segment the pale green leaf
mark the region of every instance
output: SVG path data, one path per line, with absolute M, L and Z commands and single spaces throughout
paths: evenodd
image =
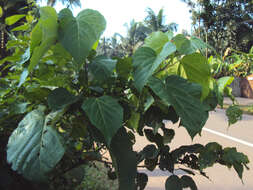
M 46 174 L 52 170 L 62 157 L 65 151 L 62 144 L 61 145 L 60 137 L 55 129 L 51 126 L 47 125 L 51 119 L 55 116 L 55 113 L 50 114 L 45 119 L 44 113 L 39 109 L 28 113 L 25 117 L 19 124 L 10 137 L 7 147 L 7 159 L 8 163 L 12 164 L 12 169 L 23 175 L 26 179 L 37 181 L 43 181 L 47 180 Z
M 210 89 L 209 90 L 209 85 L 211 78 L 211 72 L 210 67 L 206 58 L 200 54 L 199 53 L 195 53 L 193 54 L 187 55 L 183 57 L 183 59 L 179 62 L 182 64 L 187 77 L 190 81 L 200 84 L 202 87 L 202 97 L 203 99 L 208 96 Z
M 140 118 L 140 113 L 134 112 L 133 113 L 132 111 L 131 116 L 127 123 L 127 126 L 133 129 L 137 130 Z
M 11 25 L 15 24 L 17 22 L 21 19 L 25 17 L 27 15 L 21 14 L 19 15 L 13 15 L 6 18 L 5 19 L 5 24 L 10 26 Z
M 20 77 L 20 80 L 18 86 L 19 87 L 24 83 L 29 74 L 28 70 L 25 68 L 22 73 Z
M 153 49 L 156 53 L 157 54 L 158 54 L 162 51 L 163 47 L 169 40 L 168 36 L 167 34 L 160 31 L 156 31 L 158 32 L 154 32 L 149 35 L 145 40 L 143 48 L 144 47 L 149 47 Z
M 186 55 L 194 53 L 196 49 L 192 46 L 191 41 L 184 36 L 185 35 L 180 34 L 176 35 L 173 39 L 172 37 L 172 42 L 176 45 L 177 51 L 181 54 Z
M 32 32 L 31 37 L 31 49 L 32 55 L 31 59 L 30 64 L 28 67 L 28 71 L 31 72 L 36 65 L 38 64 L 40 59 L 55 42 L 57 38 L 58 32 L 57 14 L 54 8 L 50 7 L 44 7 L 40 8 L 40 17 L 39 21 Z
M 23 24 L 23 25 L 16 27 L 11 30 L 12 32 L 17 31 L 27 31 L 29 29 L 29 25 L 27 24 Z
M 226 87 L 227 87 L 233 82 L 234 78 L 234 77 L 229 76 L 225 76 L 225 77 L 220 78 L 217 80 L 218 90 L 217 94 L 219 106 L 220 104 L 222 108 L 223 107 L 224 91 Z
M 1 18 L 3 14 L 3 10 L 1 6 L 0 7 L 0 18 Z

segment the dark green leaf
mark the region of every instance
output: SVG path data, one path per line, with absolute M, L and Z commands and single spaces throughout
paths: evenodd
M 215 142 L 210 142 L 212 143 L 208 143 L 202 150 L 199 155 L 199 164 L 200 170 L 202 170 L 208 167 L 210 167 L 217 162 L 218 159 L 219 161 L 219 155 L 220 155 L 222 150 L 222 146 Z
M 208 113 L 205 111 L 205 107 L 203 105 L 199 100 L 187 93 L 192 87 L 191 83 L 188 82 L 184 79 L 178 76 L 172 75 L 167 77 L 165 84 L 160 80 L 156 78 L 151 78 L 149 81 L 149 85 L 155 94 L 160 97 L 163 101 L 169 105 L 172 105 L 176 112 L 179 117 L 180 115 L 182 125 L 185 127 L 192 138 L 198 133 L 200 133 L 208 117 Z
M 229 106 L 226 110 L 226 115 L 228 119 L 229 125 L 229 126 L 235 123 L 240 120 L 242 120 L 242 116 L 243 112 L 238 105 L 233 105 Z
M 148 159 L 145 159 L 144 164 L 146 168 L 150 171 L 152 171 L 156 168 L 158 161 L 158 157 L 151 159 L 146 158 Z
M 200 153 L 204 147 L 203 145 L 199 144 L 195 144 L 191 145 L 188 145 L 182 146 L 176 149 L 171 152 L 173 159 L 175 160 L 179 158 L 181 158 L 181 156 L 182 156 L 186 153 Z
M 163 136 L 163 140 L 165 144 L 171 143 L 171 142 L 175 135 L 175 131 L 173 129 L 169 129 L 165 128 L 163 130 L 164 135 Z
M 155 145 L 151 145 L 153 144 L 149 145 L 148 145 L 144 147 L 142 151 L 142 154 L 146 160 L 146 158 L 148 159 L 152 159 L 156 158 L 159 152 Z
M 163 137 L 158 133 L 154 134 L 153 131 L 154 130 L 148 129 L 144 129 L 144 132 L 147 139 L 151 142 L 152 142 L 156 143 L 158 147 L 162 147 L 163 145 Z
M 176 49 L 175 45 L 170 42 L 167 42 L 163 47 L 162 51 L 157 55 L 156 56 L 156 52 L 152 49 L 148 47 L 142 47 L 137 50 L 134 55 L 133 57 L 134 75 L 133 73 L 135 87 L 140 91 L 141 91 L 148 81 L 151 75 L 152 76 L 154 72 L 159 66 L 168 56 L 176 51 Z
M 89 9 L 85 9 L 78 14 L 76 18 L 72 16 L 72 12 L 68 9 L 63 9 L 59 14 L 60 25 L 59 36 L 59 40 L 64 47 L 74 58 L 76 62 L 80 64 L 84 62 L 85 58 L 89 55 L 89 53 L 92 49 L 93 46 L 97 41 L 105 29 L 106 25 L 106 22 L 103 16 L 97 11 Z
M 146 186 L 148 181 L 148 177 L 147 174 L 143 173 L 137 173 L 137 186 L 138 190 L 144 190 Z
M 47 88 L 43 88 L 37 87 L 39 86 L 33 87 L 32 85 L 30 86 L 25 90 L 27 90 L 24 94 L 26 98 L 30 101 L 34 101 L 37 102 L 35 101 L 41 102 L 45 101 L 51 91 L 51 90 Z
M 89 69 L 93 75 L 95 80 L 102 81 L 100 82 L 105 82 L 112 74 L 116 66 L 116 62 L 118 61 L 110 59 L 104 56 L 99 56 L 95 58 L 94 58 L 90 64 L 89 65 Z
M 48 103 L 49 107 L 53 110 L 58 110 L 63 108 L 77 101 L 77 97 L 76 97 L 70 93 L 64 88 L 58 88 L 54 90 L 48 95 Z
M 128 78 L 132 70 L 132 59 L 131 57 L 127 57 L 123 59 L 121 59 L 119 58 L 116 65 L 116 71 L 119 76 L 125 79 L 129 79 Z
M 101 96 L 103 97 L 95 98 L 89 98 L 83 102 L 82 108 L 86 113 L 88 115 L 89 119 L 94 126 L 100 130 L 100 131 L 104 136 L 108 145 L 110 145 L 112 139 L 114 135 L 115 135 L 119 128 L 121 128 L 123 123 L 123 109 L 120 105 L 116 100 L 109 96 Z
M 226 148 L 225 147 L 224 152 L 222 156 L 222 159 L 228 167 L 229 167 L 233 166 L 237 173 L 240 178 L 242 178 L 242 175 L 243 169 L 242 165 L 245 165 L 249 163 L 249 160 L 247 156 L 242 153 L 238 152 L 237 152 L 236 148 Z
M 189 187 L 191 190 L 198 190 L 198 189 L 194 181 L 191 177 L 185 175 L 181 177 L 181 179 L 182 187 L 185 188 Z
M 136 154 L 132 149 L 132 143 L 129 139 L 128 135 L 125 129 L 123 127 L 118 130 L 117 134 L 113 137 L 111 145 L 111 151 L 116 160 L 117 170 L 119 182 L 119 190 L 135 190 L 135 182 L 137 171 L 137 159 Z
M 165 189 L 168 190 L 183 190 L 183 189 L 180 178 L 179 177 L 175 175 L 171 175 L 171 176 L 167 178 L 165 185 Z

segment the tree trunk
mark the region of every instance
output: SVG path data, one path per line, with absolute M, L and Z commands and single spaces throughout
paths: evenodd
M 48 0 L 47 3 L 47 5 L 53 7 L 55 5 L 56 1 L 57 0 Z

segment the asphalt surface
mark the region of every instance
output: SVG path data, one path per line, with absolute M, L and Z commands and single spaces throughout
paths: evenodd
M 202 132 L 202 137 L 196 136 L 192 142 L 184 127 L 177 128 L 178 125 L 173 125 L 170 123 L 166 123 L 167 127 L 174 129 L 176 133 L 175 137 L 170 145 L 172 149 L 176 148 L 184 144 L 191 144 L 200 143 L 205 145 L 210 142 L 217 142 L 224 147 L 236 147 L 238 152 L 242 152 L 247 155 L 250 161 L 249 168 L 250 166 L 251 170 L 245 170 L 243 176 L 243 184 L 242 182 L 233 168 L 229 170 L 225 166 L 221 166 L 217 164 L 214 167 L 206 169 L 205 171 L 210 178 L 209 180 L 202 176 L 197 174 L 193 177 L 197 185 L 199 190 L 253 190 L 253 116 L 248 115 L 244 115 L 242 120 L 233 125 L 228 128 L 228 123 L 225 114 L 224 110 L 218 109 L 217 108 L 216 112 L 211 112 L 208 120 Z M 141 172 L 146 172 L 149 176 L 149 181 L 145 190 L 161 190 L 165 189 L 164 185 L 167 178 L 170 174 L 167 172 L 163 172 L 158 169 L 152 172 L 142 169 Z M 139 150 L 145 146 L 147 142 L 145 137 L 137 137 L 137 143 L 134 149 Z M 241 102 L 245 100 L 245 104 L 251 104 L 251 100 L 249 101 L 243 99 Z M 179 175 L 183 174 L 179 169 L 176 173 Z
M 236 99 L 239 105 L 253 105 L 253 99 L 246 98 L 236 97 Z M 232 102 L 229 98 L 225 97 L 224 100 L 224 104 L 232 104 Z

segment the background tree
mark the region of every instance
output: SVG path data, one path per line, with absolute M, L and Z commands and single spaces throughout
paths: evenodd
M 81 3 L 80 0 L 60 0 L 61 3 L 65 5 L 66 3 L 67 7 L 74 5 L 72 6 L 77 6 L 81 7 Z M 49 6 L 53 6 L 51 7 L 55 6 L 55 5 L 57 1 L 58 0 L 47 0 L 47 5 Z
M 113 56 L 122 57 L 132 55 L 135 49 L 142 45 L 144 40 L 152 31 L 149 27 L 145 26 L 144 23 L 140 22 L 135 22 L 133 19 L 129 24 L 125 23 L 126 31 L 127 29 L 127 35 L 125 36 L 120 35 L 122 34 L 116 33 L 111 37 L 109 38 L 103 38 L 99 45 L 99 46 L 97 50 L 99 53 L 110 57 L 110 56 L 115 57 Z
M 165 32 L 170 30 L 176 32 L 177 32 L 178 26 L 177 24 L 173 22 L 169 24 L 165 24 L 165 19 L 164 12 L 163 8 L 159 10 L 158 14 L 156 15 L 154 11 L 150 8 L 148 8 L 147 11 L 147 15 L 145 19 L 144 18 L 144 23 L 153 31 L 160 31 Z
M 242 51 L 248 52 L 253 44 L 253 1 L 243 0 L 198 0 L 195 2 L 191 0 L 182 0 L 186 2 L 191 9 L 192 16 L 194 29 L 194 33 L 198 36 L 207 41 L 211 45 L 222 55 L 228 47 Z

